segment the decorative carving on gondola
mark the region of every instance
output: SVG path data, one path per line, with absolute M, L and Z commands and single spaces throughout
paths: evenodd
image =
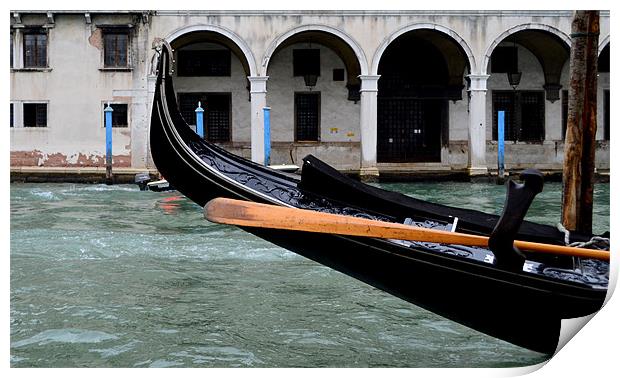
M 526 348 L 550 354 L 556 350 L 562 319 L 586 316 L 599 310 L 604 302 L 608 282 L 609 262 L 564 256 L 547 258 L 533 257 L 507 265 L 497 262 L 502 258 L 486 248 L 343 235 L 256 229 L 246 226 L 245 229 L 267 240 L 431 311 L 482 332 Z M 169 69 L 173 68 L 172 49 L 164 40 L 157 40 L 153 47 L 159 52 L 161 70 L 158 74 L 150 132 L 151 151 L 155 165 L 175 188 L 201 206 L 216 197 L 227 197 L 386 221 L 404 223 L 427 228 L 450 230 L 458 217 L 458 232 L 489 236 L 497 222 L 498 216 L 465 209 L 430 203 L 356 182 L 344 176 L 317 159 L 309 166 L 316 169 L 302 174 L 302 178 L 292 178 L 234 155 L 200 137 L 186 124 L 178 111 Z M 524 221 L 516 234 L 520 240 L 563 243 L 563 235 L 555 227 Z M 525 212 L 516 208 L 516 221 L 501 224 L 496 234 L 494 250 L 510 255 L 515 233 L 514 225 Z M 571 240 L 587 241 L 593 236 L 571 234 Z
M 326 213 L 347 215 L 369 219 L 394 222 L 395 218 L 364 211 L 357 207 L 348 206 L 321 196 L 299 190 L 296 186 L 282 184 L 267 177 L 262 177 L 253 173 L 245 167 L 230 162 L 222 157 L 216 150 L 207 148 L 201 141 L 188 143 L 204 163 L 235 182 L 297 208 L 317 211 Z M 409 247 L 461 257 L 485 263 L 494 264 L 500 261 L 501 266 L 505 265 L 511 269 L 521 270 L 525 261 L 520 252 L 516 252 L 511 248 L 515 233 L 526 211 L 534 197 L 542 188 L 541 176 L 536 171 L 525 171 L 522 178 L 529 181 L 529 185 L 512 183 L 513 187 L 522 191 L 513 189 L 507 202 L 525 201 L 519 209 L 509 205 L 509 209 L 503 219 L 498 222 L 499 230 L 504 230 L 503 234 L 495 234 L 494 251 L 500 251 L 500 257 L 493 251 L 484 248 L 425 242 L 398 241 L 394 240 L 392 242 Z M 605 266 L 597 266 L 602 270 L 596 274 L 596 268 L 591 268 L 591 273 L 587 275 L 577 272 L 546 267 L 544 264 L 530 264 L 529 271 L 550 277 L 570 280 L 574 282 L 606 284 L 605 271 Z M 414 226 L 434 229 L 451 230 L 451 222 L 439 222 L 426 219 L 415 219 L 410 224 Z M 511 258 L 507 264 L 505 259 L 512 257 L 507 253 L 517 253 L 517 263 Z M 536 179 L 535 184 L 531 181 Z M 504 252 L 499 248 L 504 248 Z
M 174 51 L 168 41 L 162 38 L 156 37 L 152 43 L 152 49 L 156 51 L 157 55 L 160 56 L 162 52 L 164 45 L 169 53 L 167 54 L 168 60 L 168 75 L 172 75 L 174 71 L 175 63 L 172 52 Z

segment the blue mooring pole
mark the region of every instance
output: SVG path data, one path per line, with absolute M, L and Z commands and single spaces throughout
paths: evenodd
M 497 184 L 503 184 L 504 178 L 504 139 L 505 111 L 498 111 L 498 155 L 498 171 Z
M 112 114 L 113 110 L 109 103 L 104 110 L 105 117 L 106 137 L 106 184 L 112 184 L 113 180 L 112 173 Z
M 264 119 L 264 165 L 269 167 L 270 163 L 271 144 L 270 137 L 270 107 L 263 107 Z
M 201 102 L 199 100 L 198 105 L 199 106 L 195 109 L 196 115 L 196 131 L 198 135 L 202 138 L 204 138 L 204 110 L 201 106 Z

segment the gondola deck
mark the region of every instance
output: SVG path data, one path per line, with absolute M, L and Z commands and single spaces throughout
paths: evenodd
M 605 298 L 608 282 L 609 263 L 596 260 L 565 258 L 550 259 L 528 258 L 522 269 L 515 271 L 496 266 L 494 253 L 484 248 L 359 237 L 311 234 L 307 232 L 263 229 L 244 227 L 245 230 L 273 243 L 351 276 L 412 303 L 477 330 L 520 346 L 545 353 L 553 353 L 557 347 L 561 320 L 588 315 L 600 309 Z M 170 71 L 171 60 L 169 46 L 161 45 L 150 133 L 151 153 L 158 170 L 176 189 L 201 206 L 217 196 L 401 223 L 405 221 L 428 228 L 453 229 L 455 218 L 441 208 L 435 213 L 423 212 L 406 202 L 398 211 L 393 211 L 394 204 L 378 206 L 386 200 L 375 196 L 376 203 L 346 201 L 341 192 L 332 196 L 308 183 L 316 171 L 299 180 L 236 156 L 201 138 L 188 127 L 177 109 Z M 488 217 L 490 222 L 497 217 L 477 212 L 457 209 L 466 230 L 472 219 Z M 529 222 L 520 235 L 521 239 L 553 239 L 553 232 L 528 234 L 529 229 L 537 230 L 536 224 Z M 484 234 L 485 227 L 479 227 L 470 231 Z M 539 228 L 548 231 L 548 225 Z

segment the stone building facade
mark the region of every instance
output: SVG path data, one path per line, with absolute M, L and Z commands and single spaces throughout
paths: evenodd
M 161 37 L 173 45 L 177 66 L 175 84 L 180 109 L 189 124 L 195 123 L 193 112 L 200 100 L 205 109 L 206 137 L 241 155 L 263 163 L 263 106 L 271 107 L 272 164 L 300 164 L 302 156 L 311 153 L 340 169 L 373 176 L 382 172 L 467 172 L 473 176 L 497 169 L 497 111 L 506 111 L 506 167 L 510 170 L 531 167 L 558 172 L 562 166 L 566 117 L 572 11 L 161 11 L 11 11 L 11 166 L 70 167 L 104 166 L 105 158 L 104 104 L 111 103 L 114 110 L 113 150 L 114 167 L 148 168 L 153 166 L 149 151 L 148 134 L 155 78 L 153 41 Z M 609 170 L 609 12 L 602 11 L 600 22 L 596 169 Z M 522 73 L 518 85 L 509 84 L 508 73 Z

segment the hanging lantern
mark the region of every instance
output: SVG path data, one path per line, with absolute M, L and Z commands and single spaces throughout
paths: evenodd
M 513 55 L 514 63 L 511 70 L 507 74 L 508 80 L 510 85 L 511 85 L 514 91 L 517 87 L 519 85 L 521 80 L 522 74 L 518 69 L 518 50 L 516 44 L 516 39 L 513 35 Z
M 508 72 L 507 75 L 509 83 L 515 90 L 520 83 L 521 78 L 522 76 L 522 72 Z
M 318 75 L 314 74 L 307 74 L 303 76 L 304 80 L 306 86 L 310 88 L 316 86 Z

